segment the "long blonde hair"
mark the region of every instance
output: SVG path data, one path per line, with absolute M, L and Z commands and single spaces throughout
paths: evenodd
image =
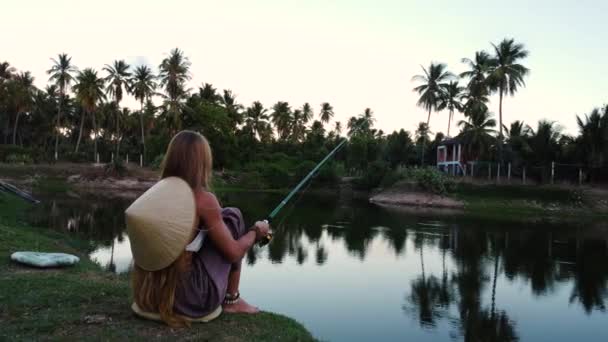
M 189 326 L 188 320 L 184 317 L 175 313 L 174 308 L 176 286 L 181 279 L 181 275 L 189 269 L 191 261 L 192 253 L 184 251 L 172 264 L 165 268 L 157 271 L 147 271 L 135 265 L 132 274 L 132 284 L 134 300 L 143 311 L 158 312 L 165 323 L 172 327 Z M 171 140 L 162 164 L 161 179 L 169 177 L 179 177 L 186 181 L 193 190 L 201 189 L 209 189 L 212 172 L 212 153 L 208 142 L 201 134 L 191 131 L 181 131 Z

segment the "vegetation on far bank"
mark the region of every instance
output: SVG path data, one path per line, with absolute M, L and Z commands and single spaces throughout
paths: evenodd
M 379 185 L 382 179 L 378 171 L 400 167 L 432 165 L 436 162 L 436 149 L 451 133 L 461 140 L 468 160 L 511 163 L 515 173 L 526 165 L 529 178 L 546 180 L 552 162 L 583 168 L 584 181 L 606 181 L 608 162 L 608 107 L 598 108 L 578 117 L 579 134 L 575 136 L 564 134 L 557 123 L 544 119 L 533 128 L 520 120 L 509 123 L 500 105 L 497 121 L 488 110 L 490 99 L 496 95 L 500 104 L 523 87 L 529 71 L 525 64 L 528 51 L 524 45 L 512 39 L 505 39 L 491 46 L 491 51 L 478 50 L 471 59 L 464 58 L 462 73 L 450 72 L 444 63 L 432 63 L 423 69 L 423 74 L 414 77 L 419 98 L 418 105 L 428 110 L 428 115 L 415 131 L 395 130 L 392 134 L 375 128 L 376 116 L 369 107 L 343 121 L 335 120 L 335 108 L 329 103 L 293 105 L 281 100 L 266 106 L 258 101 L 247 104 L 238 103 L 236 94 L 228 89 L 220 91 L 207 82 L 191 89 L 191 62 L 184 51 L 175 48 L 159 63 L 157 75 L 149 65 L 129 65 L 123 60 L 108 61 L 101 71 L 84 67 L 80 69 L 68 54 L 59 54 L 48 67 L 49 83 L 45 89 L 36 88 L 30 72 L 16 70 L 7 61 L 0 64 L 0 162 L 19 164 L 59 162 L 91 163 L 98 159 L 106 164 L 115 159 L 109 171 L 122 173 L 120 159 L 138 163 L 141 153 L 145 166 L 157 167 L 171 137 L 180 129 L 190 129 L 202 132 L 212 144 L 216 170 L 231 170 L 236 174 L 248 174 L 242 181 L 246 187 L 262 189 L 289 187 L 297 176 L 308 171 L 346 136 L 350 141 L 322 171 L 317 181 L 329 185 L 344 176 L 361 178 L 357 186 L 369 189 Z M 445 113 L 449 128 L 456 115 L 462 114 L 464 119 L 459 121 L 460 133 L 430 131 L 430 121 L 432 112 Z M 123 107 L 129 95 L 139 102 L 138 110 Z
M 315 340 L 299 323 L 280 315 L 267 313 L 256 315 L 223 315 L 216 321 L 206 324 L 198 324 L 189 329 L 172 329 L 160 323 L 138 319 L 130 311 L 130 291 L 127 277 L 104 272 L 87 257 L 87 243 L 59 233 L 32 227 L 23 222 L 28 206 L 14 197 L 0 193 L 0 323 L 0 340 L 37 340 L 42 338 L 57 340 L 80 340 L 93 338 L 101 340 L 166 340 L 187 339 L 229 341 L 248 341 L 252 340 L 271 341 L 304 341 Z M 11 253 L 20 250 L 29 250 L 51 252 L 65 252 L 78 255 L 82 261 L 73 268 L 42 270 L 24 267 L 13 263 L 8 259 Z

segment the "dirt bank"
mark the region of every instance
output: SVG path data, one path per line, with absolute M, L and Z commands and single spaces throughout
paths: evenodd
M 388 189 L 384 189 L 372 195 L 368 200 L 372 203 L 409 206 L 418 207 L 439 208 L 460 209 L 464 209 L 464 202 L 447 196 L 443 196 L 422 191 L 411 184 L 400 184 Z

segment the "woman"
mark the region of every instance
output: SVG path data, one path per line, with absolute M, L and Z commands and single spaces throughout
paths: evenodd
M 163 163 L 161 179 L 177 177 L 185 181 L 193 191 L 195 199 L 200 231 L 196 230 L 192 233 L 191 242 L 170 266 L 159 270 L 149 271 L 135 264 L 132 279 L 135 303 L 144 311 L 159 313 L 161 319 L 171 326 L 179 326 L 188 325 L 189 319 L 210 315 L 221 307 L 225 313 L 257 313 L 258 309 L 240 298 L 239 285 L 241 270 L 241 260 L 250 248 L 269 234 L 269 225 L 264 222 L 257 222 L 249 229 L 245 229 L 240 211 L 235 208 L 222 209 L 216 197 L 210 191 L 210 180 L 212 173 L 212 156 L 210 147 L 206 139 L 200 134 L 190 131 L 182 131 L 173 138 L 166 153 Z

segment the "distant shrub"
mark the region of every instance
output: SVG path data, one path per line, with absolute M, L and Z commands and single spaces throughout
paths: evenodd
M 344 174 L 344 165 L 340 163 L 330 163 L 323 166 L 318 173 L 316 177 L 319 183 L 327 184 L 331 184 L 335 185 L 338 184 L 341 178 Z
M 20 146 L 14 145 L 0 145 L 0 161 L 3 162 L 11 162 L 7 160 L 9 156 L 13 155 L 14 156 L 25 155 L 30 157 L 30 160 L 32 155 L 32 150 L 28 148 L 24 148 Z
M 71 152 L 67 154 L 66 154 L 65 158 L 70 162 L 77 163 L 81 163 L 91 161 L 87 158 L 87 154 L 84 152 Z
M 315 168 L 316 164 L 315 162 L 308 160 L 306 160 L 302 162 L 296 167 L 295 173 L 295 177 L 299 180 L 303 178 Z
M 128 171 L 128 170 L 125 163 L 122 159 L 118 158 L 115 158 L 113 162 L 111 162 L 106 165 L 104 170 L 106 175 L 111 176 L 117 176 L 121 177 L 126 175 Z
M 159 154 L 161 155 L 157 155 L 150 164 L 149 167 L 155 170 L 156 170 L 160 169 L 162 162 L 164 159 L 164 154 Z
M 415 182 L 418 186 L 424 190 L 437 194 L 444 194 L 454 190 L 455 184 L 451 177 L 433 167 L 425 167 L 421 168 L 403 168 L 401 178 L 403 179 Z
M 387 172 L 380 183 L 381 188 L 382 187 L 389 187 L 393 185 L 404 178 L 405 177 L 402 169 L 395 169 Z
M 291 178 L 288 172 L 283 168 L 281 166 L 274 163 L 268 163 L 261 172 L 262 177 L 271 188 L 281 188 L 286 187 L 290 185 Z
M 31 164 L 33 163 L 33 159 L 27 154 L 11 154 L 6 157 L 5 162 L 13 164 Z
M 238 185 L 244 188 L 251 189 L 265 189 L 271 187 L 266 181 L 260 172 L 255 171 L 251 172 L 247 172 L 241 176 Z
M 354 184 L 356 188 L 364 190 L 369 190 L 378 187 L 388 171 L 388 165 L 385 161 L 378 160 L 369 164 L 366 169 L 362 176 L 354 181 Z

